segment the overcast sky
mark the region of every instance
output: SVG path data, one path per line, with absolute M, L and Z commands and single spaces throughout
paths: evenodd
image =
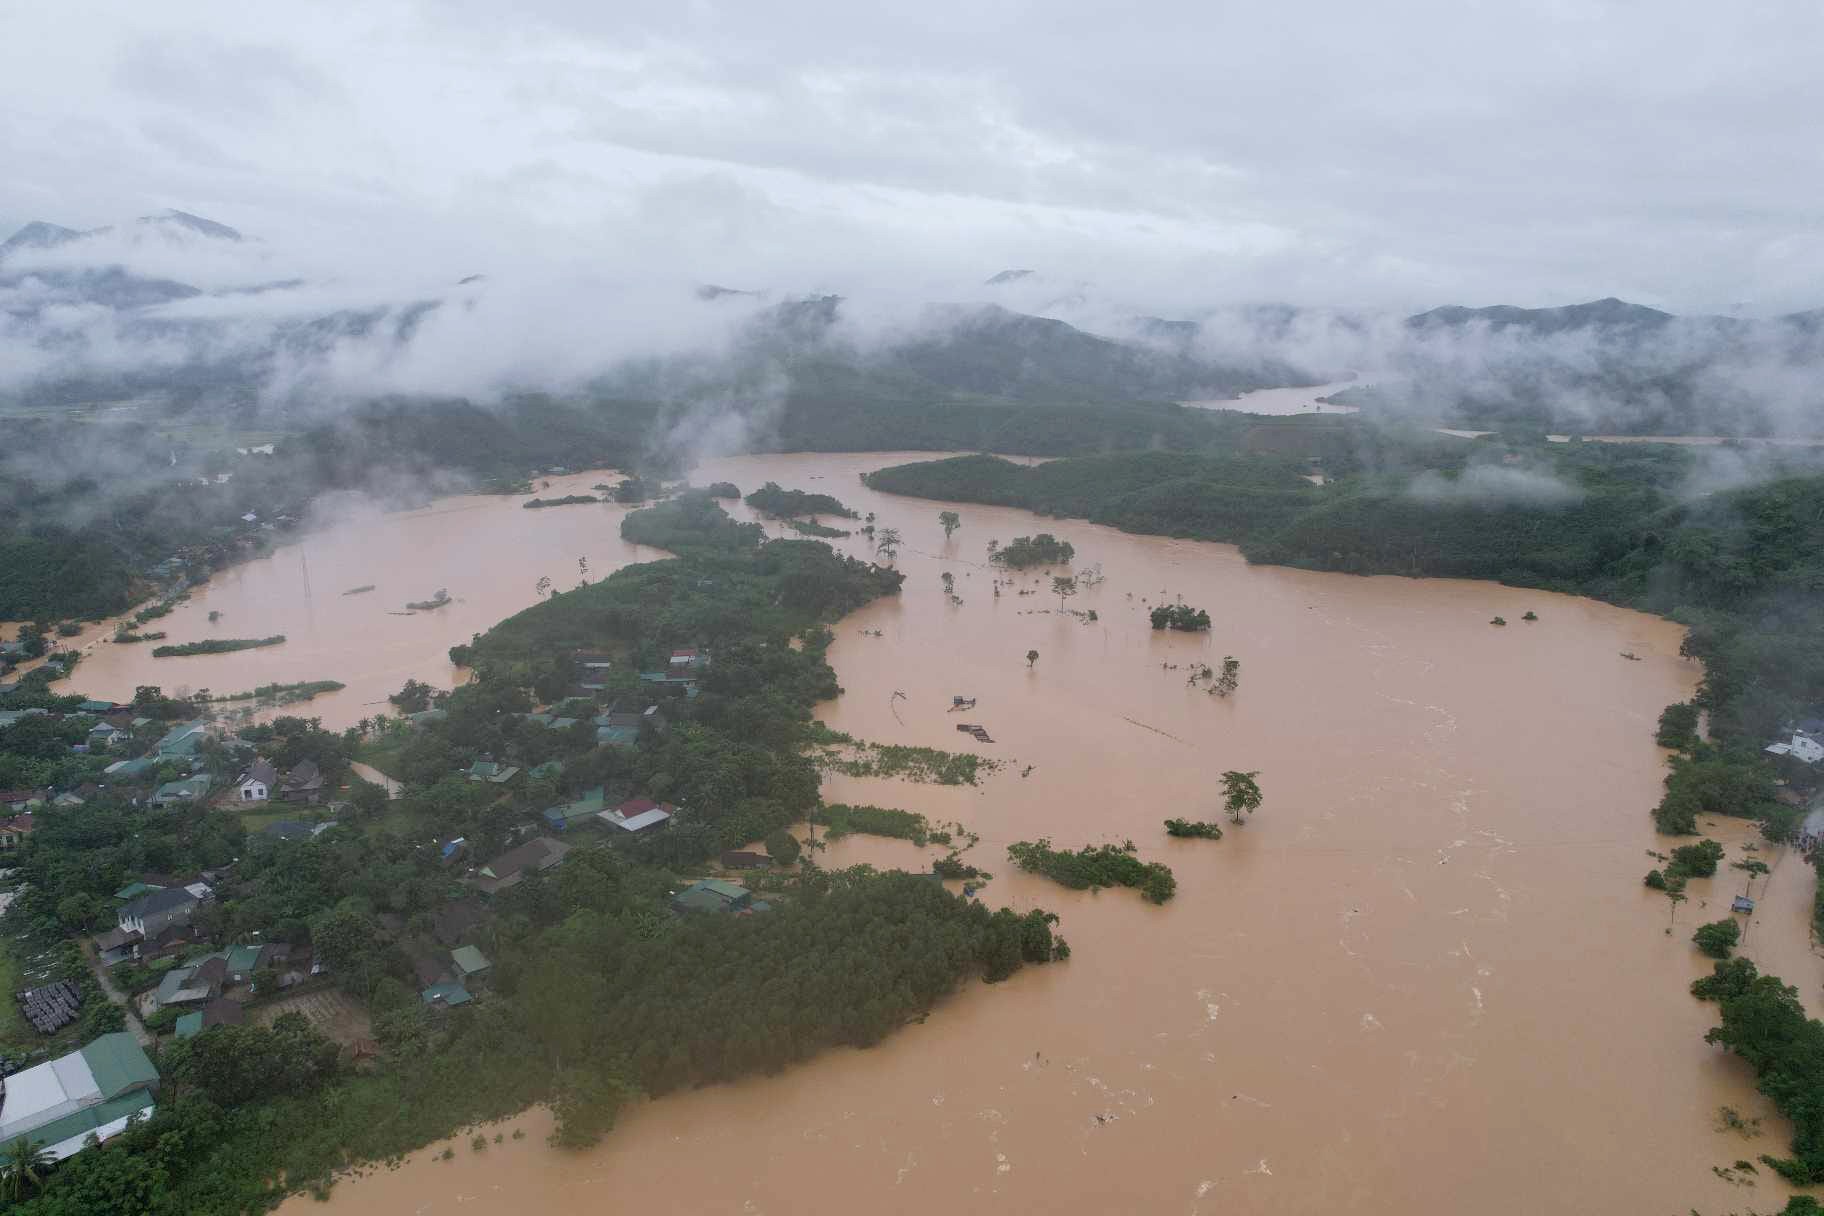
M 1134 4 L 926 0 L 916 3 L 521 0 L 517 3 L 57 3 L 10 7 L 0 50 L 0 230 L 37 218 L 83 228 L 175 206 L 258 235 L 301 263 L 429 276 L 504 271 L 520 260 L 801 290 L 976 282 L 1003 267 L 1028 266 L 1176 308 L 1241 300 L 1425 307 L 1444 302 L 1550 304 L 1614 295 L 1675 310 L 1762 313 L 1824 305 L 1824 151 L 1815 130 L 1824 101 L 1824 7 L 1815 0 L 1479 3 L 1475 0 L 1191 0 Z

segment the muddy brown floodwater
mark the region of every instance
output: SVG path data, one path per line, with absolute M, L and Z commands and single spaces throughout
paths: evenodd
M 1787 1132 L 1735 1061 L 1701 1042 L 1714 1014 L 1684 991 L 1707 968 L 1687 940 L 1693 924 L 1718 915 L 1739 874 L 1697 884 L 1668 936 L 1668 902 L 1642 888 L 1664 760 L 1651 734 L 1660 708 L 1691 693 L 1699 670 L 1679 657 L 1676 625 L 1589 601 L 1468 582 L 1351 577 L 1247 566 L 1233 547 L 1144 537 L 1007 510 L 962 506 L 963 529 L 946 543 L 934 503 L 871 494 L 855 476 L 896 456 L 816 455 L 720 459 L 697 473 L 752 488 L 764 480 L 831 493 L 903 532 L 904 593 L 843 620 L 830 658 L 847 693 L 820 711 L 830 725 L 867 739 L 972 748 L 1007 764 L 973 789 L 830 777 L 826 798 L 906 807 L 974 829 L 990 902 L 1058 910 L 1075 957 L 993 987 L 974 984 L 874 1050 L 831 1052 L 783 1075 L 671 1097 L 633 1109 L 600 1147 L 577 1156 L 546 1148 L 540 1111 L 516 1120 L 532 1134 L 444 1163 L 431 1155 L 336 1186 L 327 1209 L 338 1216 L 451 1213 L 1264 1212 L 1480 1213 L 1729 1211 L 1784 1202 L 1768 1172 L 1745 1194 L 1710 1169 L 1785 1146 Z M 346 585 L 382 581 L 386 607 L 447 584 L 461 614 L 339 623 L 295 677 L 374 678 L 369 690 L 452 674 L 416 662 L 489 623 L 527 602 L 536 573 L 585 551 L 599 574 L 617 557 L 616 513 L 585 507 L 537 513 L 459 503 L 368 524 L 366 563 L 309 546 L 317 613 Z M 1042 835 L 1064 846 L 1129 839 L 1176 871 L 1178 898 L 1155 908 L 1125 889 L 1077 894 L 1012 871 L 1005 844 Z M 1061 535 L 1106 576 L 1068 604 L 1099 621 L 1059 615 L 1043 572 L 1019 577 L 996 599 L 985 544 L 1042 530 Z M 1796 858 L 1781 858 L 1748 940 L 1813 999 L 1819 975 L 1803 931 L 1811 878 Z M 1265 807 L 1218 843 L 1169 841 L 1164 817 L 1218 818 L 1217 775 L 1230 768 L 1259 770 Z M 261 571 L 296 567 L 291 551 L 230 573 L 189 607 L 268 605 L 224 629 L 267 633 L 298 606 L 263 585 Z M 926 866 L 934 851 L 854 836 L 830 848 L 827 863 Z M 1213 616 L 1208 636 L 1153 634 L 1148 606 L 1180 596 Z M 1240 692 L 1222 701 L 1187 686 L 1187 666 L 1241 660 Z M 951 695 L 970 695 L 996 743 L 979 746 L 954 730 Z M 1713 1129 L 1722 1104 L 1766 1120 L 1753 1143 Z M 948 603 L 938 577 L 948 570 L 963 604 Z M 326 1210 L 301 1197 L 283 1209 L 297 1216 Z
M 270 556 L 222 570 L 170 613 L 141 627 L 167 633 L 166 644 L 217 638 L 287 636 L 282 645 L 218 655 L 154 659 L 151 643 L 113 644 L 114 619 L 91 627 L 71 643 L 85 652 L 71 683 L 89 695 L 128 701 L 139 684 L 231 694 L 274 683 L 338 680 L 348 687 L 279 711 L 320 717 L 336 730 L 378 713 L 397 713 L 385 699 L 411 677 L 448 689 L 461 673 L 449 662 L 447 650 L 534 602 L 541 576 L 563 590 L 578 584 L 578 558 L 587 559 L 591 581 L 629 562 L 663 558 L 664 552 L 622 542 L 618 524 L 630 507 L 586 504 L 526 511 L 521 504 L 534 495 L 445 497 L 420 510 L 386 513 L 367 500 L 339 495 L 319 502 L 300 542 L 283 546 Z M 619 481 L 619 476 L 598 471 L 541 479 L 538 497 L 596 493 L 591 485 Z M 446 607 L 407 613 L 406 603 L 430 600 L 440 588 L 450 593 Z M 344 593 L 370 584 L 374 589 L 350 596 Z

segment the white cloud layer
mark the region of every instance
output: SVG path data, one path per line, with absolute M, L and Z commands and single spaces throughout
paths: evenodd
M 1824 7 L 1790 0 L 1727 9 L 1690 0 L 1483 5 L 1451 0 L 1294 0 L 1272 5 L 925 0 L 912 4 L 527 1 L 516 5 L 386 1 L 280 6 L 200 2 L 134 6 L 68 0 L 9 11 L 0 60 L 0 230 L 37 218 L 85 228 L 173 206 L 234 225 L 262 242 L 237 254 L 319 282 L 385 282 L 397 297 L 477 271 L 542 281 L 693 282 L 951 300 L 1004 266 L 1034 266 L 1157 314 L 1259 300 L 1414 310 L 1444 302 L 1550 305 L 1612 294 L 1677 311 L 1772 313 L 1824 304 L 1824 241 L 1813 214 L 1824 180 L 1811 127 L 1824 95 Z M 523 335 L 540 357 L 559 357 L 580 319 Z

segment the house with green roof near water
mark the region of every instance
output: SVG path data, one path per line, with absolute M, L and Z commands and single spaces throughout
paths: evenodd
M 718 879 L 706 879 L 692 884 L 672 897 L 671 904 L 673 910 L 681 913 L 704 912 L 737 912 L 747 909 L 752 903 L 752 893 L 741 885 Z
M 151 754 L 159 759 L 173 759 L 194 757 L 198 753 L 201 743 L 207 736 L 207 724 L 202 718 L 175 726 L 155 744 Z
M 6 1077 L 3 1102 L 0 1106 L 0 1143 L 9 1144 L 22 1138 L 41 1143 L 52 1158 L 60 1161 L 84 1149 L 90 1136 L 102 1141 L 124 1130 L 131 1115 L 150 1116 L 154 1109 L 154 1097 L 160 1080 L 154 1065 L 130 1033 L 118 1032 L 101 1036 L 78 1051 Z

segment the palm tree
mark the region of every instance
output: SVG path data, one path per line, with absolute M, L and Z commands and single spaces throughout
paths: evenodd
M 0 1158 L 0 1175 L 6 1196 L 14 1203 L 23 1202 L 29 1190 L 42 1186 L 42 1172 L 55 1161 L 42 1141 L 33 1141 L 23 1136 L 14 1141 Z

